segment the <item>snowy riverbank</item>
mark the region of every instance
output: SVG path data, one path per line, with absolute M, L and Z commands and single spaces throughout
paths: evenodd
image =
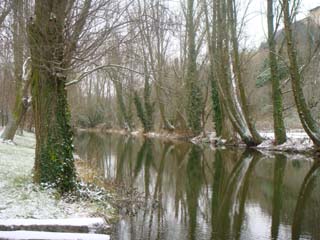
M 253 148 L 260 150 L 265 151 L 291 152 L 294 153 L 302 153 L 313 152 L 315 151 L 313 143 L 306 133 L 301 129 L 293 129 L 287 132 L 287 141 L 280 145 L 274 145 L 274 133 L 270 131 L 261 131 L 260 133 L 264 140 L 261 144 Z M 204 143 L 208 143 L 214 145 L 218 144 L 219 145 L 223 145 L 226 141 L 216 138 L 214 133 L 209 133 L 204 136 L 200 135 L 190 140 L 195 144 Z M 246 146 L 239 141 L 237 144 L 240 146 Z
M 167 140 L 178 140 L 189 141 L 194 144 L 209 144 L 211 147 L 222 146 L 245 147 L 245 144 L 240 141 L 241 140 L 232 141 L 232 143 L 228 143 L 225 139 L 217 138 L 214 132 L 206 132 L 205 134 L 201 133 L 201 134 L 195 137 L 191 138 L 185 135 L 173 132 L 161 131 L 163 132 L 153 132 L 145 133 L 141 130 L 130 132 L 124 130 L 108 129 L 107 130 L 96 128 L 98 129 L 79 129 L 79 131 L 85 131 L 101 133 L 102 132 L 120 134 L 124 135 L 129 134 L 135 137 L 142 137 L 155 138 Z M 260 133 L 264 140 L 261 144 L 253 148 L 265 151 L 277 151 L 281 152 L 304 153 L 316 152 L 313 143 L 303 129 L 291 129 L 287 131 L 287 140 L 284 144 L 278 145 L 274 145 L 274 133 L 268 130 L 260 131 Z
M 14 143 L 5 143 L 0 140 L 0 219 L 15 218 L 50 218 L 48 219 L 57 218 L 86 217 L 95 216 L 97 211 L 94 205 L 84 201 L 75 201 L 71 203 L 67 202 L 59 197 L 59 196 L 55 191 L 48 189 L 41 189 L 36 185 L 32 183 L 32 170 L 34 162 L 34 153 L 35 141 L 34 134 L 28 133 L 24 133 L 24 136 L 17 135 L 15 138 Z

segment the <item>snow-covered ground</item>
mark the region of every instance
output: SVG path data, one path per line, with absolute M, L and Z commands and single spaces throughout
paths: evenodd
M 256 147 L 259 149 L 282 151 L 302 152 L 312 150 L 313 146 L 313 144 L 311 140 L 305 132 L 301 129 L 292 129 L 288 131 L 287 130 L 286 136 L 287 134 L 287 141 L 283 144 L 275 146 L 273 143 L 274 143 L 274 133 L 272 132 L 261 132 L 261 134 L 266 140 Z
M 274 145 L 274 133 L 271 131 L 261 131 L 260 133 L 264 140 L 260 145 L 256 146 L 257 149 L 269 151 L 297 152 L 304 152 L 308 151 L 313 150 L 313 144 L 311 140 L 305 132 L 301 129 L 291 129 L 287 131 L 287 140 L 284 144 L 278 145 Z M 190 141 L 195 144 L 204 143 L 210 143 L 214 145 L 224 145 L 225 140 L 217 138 L 216 137 L 214 132 L 209 132 L 204 136 L 201 134 Z M 240 141 L 238 145 L 244 145 Z
M 32 183 L 32 170 L 34 162 L 34 155 L 35 139 L 33 134 L 28 133 L 24 133 L 24 136 L 15 136 L 15 143 L 5 143 L 0 140 L 0 219 L 15 218 L 60 218 L 83 217 L 87 217 L 93 214 L 93 210 L 87 207 L 85 202 L 68 203 L 58 197 L 57 193 L 52 190 L 44 190 L 40 188 Z

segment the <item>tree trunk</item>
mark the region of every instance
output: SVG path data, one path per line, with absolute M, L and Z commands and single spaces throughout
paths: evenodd
M 187 47 L 188 51 L 187 62 L 186 84 L 187 100 L 188 98 L 187 105 L 187 112 L 188 122 L 189 126 L 192 131 L 192 133 L 196 135 L 200 133 L 202 129 L 201 122 L 202 107 L 203 103 L 203 98 L 201 90 L 198 82 L 197 65 L 196 60 L 197 56 L 195 42 L 194 9 L 194 0 L 187 0 L 187 14 L 186 18 L 187 22 Z
M 145 77 L 144 97 L 144 105 L 142 102 L 137 92 L 134 93 L 134 101 L 136 108 L 138 117 L 140 120 L 142 124 L 144 129 L 144 133 L 150 132 L 153 128 L 153 105 L 150 100 L 150 87 L 148 81 L 148 77 Z
M 279 80 L 278 67 L 276 54 L 275 39 L 274 25 L 273 6 L 273 0 L 267 0 L 268 8 L 268 34 L 269 56 L 269 63 L 271 75 L 272 85 L 272 89 L 273 111 L 274 129 L 275 139 L 275 144 L 283 144 L 286 140 L 286 132 L 283 119 L 283 110 L 282 97 L 280 85 Z
M 213 120 L 215 127 L 216 136 L 219 137 L 222 135 L 222 128 L 223 122 L 222 109 L 220 101 L 220 98 L 218 90 L 217 83 L 215 68 L 216 46 L 216 32 L 217 34 L 216 23 L 217 19 L 216 18 L 217 15 L 216 2 L 214 3 L 213 10 L 213 14 L 212 32 L 210 32 L 210 27 L 208 9 L 206 0 L 204 0 L 203 3 L 204 4 L 205 18 L 207 36 L 208 54 L 209 52 L 210 65 L 209 76 L 211 85 L 211 96 L 213 112 Z
M 213 108 L 214 116 L 213 116 L 215 127 L 216 136 L 219 137 L 222 135 L 223 118 L 222 114 L 222 110 L 217 87 L 216 78 L 215 80 L 213 76 L 211 78 L 211 96 Z
M 72 134 L 70 123 L 70 118 L 67 101 L 67 93 L 65 89 L 66 76 L 63 71 L 64 49 L 63 32 L 67 5 L 67 1 L 41 0 L 35 0 L 35 21 L 28 23 L 28 34 L 32 63 L 32 99 L 35 124 L 36 142 L 36 148 L 34 172 L 34 182 L 47 184 L 56 188 L 63 193 L 74 189 L 75 185 L 75 171 L 73 155 Z
M 125 129 L 131 131 L 132 131 L 133 127 L 132 119 L 130 114 L 125 105 L 123 93 L 123 89 L 122 84 L 116 77 L 118 75 L 114 74 L 110 74 L 111 81 L 112 81 L 115 87 L 116 93 L 117 102 L 123 119 L 124 121 Z M 123 127 L 122 125 L 121 127 Z
M 12 141 L 21 122 L 23 118 L 27 111 L 29 105 L 28 100 L 28 89 L 30 84 L 30 80 L 27 72 L 23 72 L 23 68 L 27 68 L 27 61 L 23 67 L 24 37 L 23 38 L 25 29 L 23 17 L 23 2 L 18 0 L 14 0 L 12 4 L 14 21 L 13 24 L 13 44 L 14 66 L 14 75 L 16 86 L 15 101 L 11 115 L 3 133 L 1 136 L 4 140 L 10 140 Z
M 239 45 L 238 40 L 239 42 L 237 31 L 237 19 L 236 14 L 237 12 L 235 8 L 235 0 L 228 0 L 229 18 L 229 26 L 231 34 L 232 49 L 233 55 L 233 67 L 232 69 L 238 85 L 239 89 L 241 105 L 243 112 L 244 118 L 251 134 L 255 143 L 260 144 L 263 140 L 259 133 L 254 125 L 250 116 L 249 108 L 244 86 L 241 66 L 239 52 Z
M 159 107 L 160 115 L 161 118 L 163 123 L 163 127 L 165 130 L 172 131 L 174 130 L 174 126 L 170 123 L 166 116 L 165 111 L 165 107 L 162 96 L 161 92 L 160 85 L 162 85 L 162 74 L 159 73 L 163 70 L 161 69 L 157 70 L 159 71 L 158 78 L 158 82 L 155 84 L 156 96 Z
M 22 91 L 24 93 L 22 94 L 17 93 L 16 96 L 15 104 L 12 115 L 9 119 L 9 121 L 6 126 L 1 136 L 4 140 L 13 140 L 15 135 L 18 128 L 25 116 L 29 107 L 30 103 L 28 100 L 28 94 L 27 94 L 31 80 L 31 78 L 29 78 L 25 84 Z
M 151 98 L 151 90 L 149 74 L 146 63 L 145 61 L 145 75 L 146 73 L 144 80 L 144 108 L 146 125 L 145 131 L 148 132 L 154 129 L 154 120 L 153 118 L 154 108 Z
M 217 28 L 216 40 L 217 44 L 217 51 L 216 55 L 218 60 L 215 61 L 216 65 L 217 85 L 218 86 L 221 103 L 224 111 L 227 115 L 232 125 L 235 130 L 240 136 L 247 146 L 253 146 L 257 145 L 261 142 L 254 138 L 248 126 L 239 102 L 236 89 L 235 88 L 235 80 L 231 69 L 232 65 L 229 47 L 230 42 L 229 35 L 229 27 L 227 23 L 226 12 L 227 14 L 227 5 L 226 0 L 219 0 L 216 2 L 217 12 L 216 20 Z
M 118 104 L 124 120 L 125 129 L 131 131 L 132 131 L 133 127 L 131 116 L 129 115 L 124 102 L 122 87 L 121 83 L 116 83 L 115 87 L 116 91 L 117 98 Z
M 284 17 L 285 34 L 286 38 L 287 46 L 287 50 L 289 61 L 289 70 L 291 78 L 293 93 L 300 120 L 304 129 L 313 142 L 317 147 L 320 147 L 320 128 L 318 124 L 312 116 L 309 108 L 306 101 L 301 84 L 301 76 L 298 65 L 297 60 L 297 51 L 295 46 L 294 46 L 292 30 L 292 24 L 290 15 L 289 4 L 288 0 L 283 0 L 282 4 Z
M 30 113 L 29 123 L 28 121 L 27 131 L 32 132 L 32 130 L 34 123 L 33 116 L 34 116 L 32 108 L 30 110 L 31 115 Z
M 228 115 L 226 112 L 226 110 L 221 107 L 221 123 L 222 121 L 221 130 L 221 138 L 226 140 L 228 144 L 229 143 L 235 142 L 233 141 L 236 140 L 237 133 L 234 130 L 234 128 L 231 122 L 228 117 Z

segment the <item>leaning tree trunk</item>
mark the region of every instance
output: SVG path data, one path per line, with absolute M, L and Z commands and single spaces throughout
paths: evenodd
M 249 106 L 245 90 L 243 79 L 240 59 L 239 52 L 239 42 L 237 30 L 237 18 L 236 14 L 237 14 L 234 0 L 228 0 L 227 3 L 228 6 L 229 26 L 231 34 L 232 50 L 233 54 L 232 55 L 233 68 L 233 72 L 238 84 L 242 109 L 244 117 L 250 132 L 256 144 L 260 144 L 263 139 L 258 132 L 250 116 Z
M 283 144 L 286 140 L 286 130 L 284 125 L 283 116 L 283 110 L 282 97 L 280 85 L 279 80 L 278 66 L 277 62 L 275 42 L 274 20 L 273 11 L 273 0 L 267 0 L 268 8 L 267 6 L 268 14 L 268 34 L 269 56 L 269 63 L 271 75 L 272 85 L 272 89 L 273 111 L 274 129 L 275 139 L 275 144 Z
M 247 146 L 253 146 L 257 145 L 261 142 L 255 139 L 252 134 L 249 128 L 239 101 L 235 87 L 235 80 L 232 71 L 232 65 L 230 53 L 230 43 L 228 27 L 226 15 L 227 11 L 227 4 L 226 0 L 216 0 L 217 12 L 216 20 L 217 28 L 216 40 L 217 44 L 217 61 L 214 62 L 216 63 L 217 85 L 219 90 L 219 94 L 223 110 L 227 115 L 234 129 L 240 136 Z
M 312 115 L 306 101 L 301 84 L 301 76 L 298 65 L 297 60 L 297 50 L 294 44 L 293 36 L 292 31 L 292 24 L 290 15 L 289 4 L 288 0 L 283 0 L 282 4 L 284 17 L 284 26 L 287 45 L 287 50 L 289 61 L 289 70 L 291 78 L 293 93 L 300 120 L 304 129 L 313 142 L 317 147 L 320 147 L 320 126 L 312 116 Z
M 27 68 L 28 60 L 26 60 L 25 64 L 23 63 L 24 43 L 24 34 L 25 28 L 23 12 L 23 2 L 18 0 L 14 0 L 12 4 L 13 12 L 13 45 L 14 67 L 14 74 L 16 89 L 15 98 L 15 102 L 9 120 L 1 137 L 5 140 L 13 140 L 14 137 L 19 126 L 27 111 L 29 103 L 28 102 L 28 91 L 30 80 L 28 74 Z
M 26 114 L 30 104 L 28 96 L 28 91 L 31 80 L 31 78 L 29 78 L 24 84 L 22 91 L 22 95 L 21 93 L 16 93 L 16 96 L 15 103 L 12 115 L 9 119 L 9 121 L 6 126 L 3 133 L 2 132 L 1 138 L 5 140 L 13 140 L 17 130 L 19 126 L 24 118 Z
M 32 64 L 32 99 L 35 125 L 36 139 L 36 148 L 34 172 L 34 182 L 48 184 L 56 188 L 62 193 L 72 190 L 75 185 L 75 171 L 73 155 L 72 135 L 67 100 L 67 93 L 65 89 L 66 78 L 63 64 L 64 56 L 63 52 L 64 48 L 63 32 L 65 21 L 65 15 L 67 7 L 67 1 L 49 0 L 35 0 L 35 21 L 28 23 L 28 36 L 29 40 Z

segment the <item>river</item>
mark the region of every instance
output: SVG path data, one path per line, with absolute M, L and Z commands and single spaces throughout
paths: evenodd
M 267 239 L 320 239 L 320 162 L 304 155 L 266 154 L 252 150 L 231 148 L 213 149 L 209 147 L 200 147 L 184 142 L 176 142 L 153 139 L 136 138 L 120 135 L 88 133 L 79 133 L 75 140 L 76 153 L 94 170 L 96 177 L 102 178 L 107 182 L 111 182 L 135 189 L 142 194 L 144 207 L 135 214 L 123 215 L 119 221 L 112 239 L 127 240 L 146 239 L 169 240 L 207 240 L 250 239 L 254 240 Z

